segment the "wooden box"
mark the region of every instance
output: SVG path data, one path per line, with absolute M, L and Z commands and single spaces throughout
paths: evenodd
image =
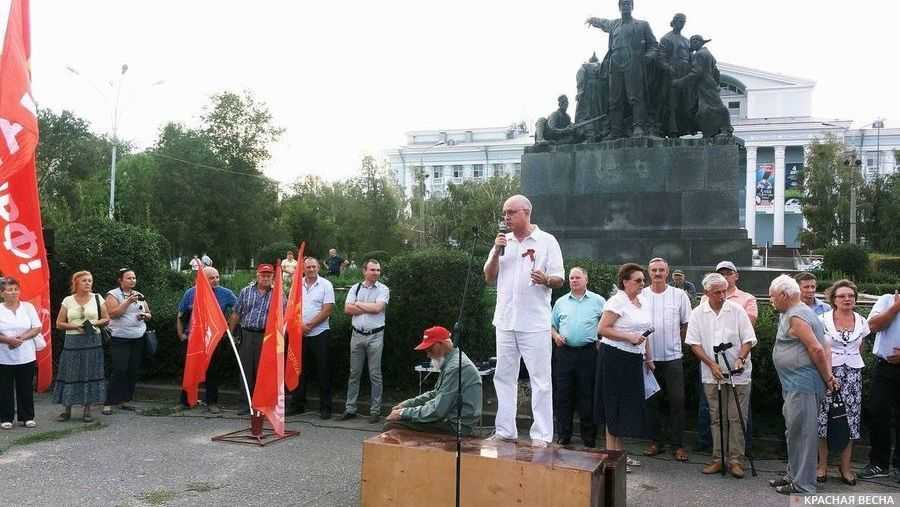
M 542 449 L 520 444 L 465 438 L 462 445 L 461 474 L 461 506 L 496 506 L 506 505 L 547 507 L 625 505 L 625 455 L 618 451 L 573 450 L 554 446 Z M 391 430 L 364 441 L 361 489 L 361 502 L 364 507 L 387 506 L 453 506 L 455 502 L 455 437 L 402 430 Z

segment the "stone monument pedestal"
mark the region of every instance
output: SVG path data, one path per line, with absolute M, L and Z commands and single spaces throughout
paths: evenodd
M 729 259 L 739 266 L 749 266 L 751 262 L 751 242 L 740 222 L 739 212 L 743 197 L 746 161 L 743 141 L 730 135 L 711 139 L 688 139 L 630 138 L 593 144 L 537 145 L 526 148 L 522 161 L 521 189 L 534 205 L 532 221 L 557 237 L 566 258 L 586 257 L 614 264 L 630 261 L 644 263 L 657 256 L 667 259 L 674 266 L 714 266 L 719 260 Z

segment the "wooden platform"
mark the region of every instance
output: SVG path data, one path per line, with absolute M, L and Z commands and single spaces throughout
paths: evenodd
M 552 446 L 548 448 L 532 448 L 527 441 L 519 444 L 468 438 L 463 440 L 462 453 L 461 505 L 498 507 L 507 505 L 547 507 L 625 505 L 625 455 L 619 451 L 577 450 Z M 448 435 L 438 435 L 402 430 L 391 430 L 364 441 L 361 490 L 361 504 L 366 507 L 383 506 L 451 506 L 455 504 L 455 438 Z

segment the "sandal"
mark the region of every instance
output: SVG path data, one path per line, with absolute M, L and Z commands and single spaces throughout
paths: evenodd
M 822 476 L 817 475 L 816 478 L 816 482 L 819 483 L 825 483 L 827 480 L 827 474 L 825 475 L 820 475 Z
M 56 419 L 57 422 L 66 422 L 70 420 L 71 418 L 71 412 L 66 411 L 66 412 L 61 413 Z
M 845 485 L 854 486 L 857 484 L 856 476 L 851 474 L 850 478 L 847 478 L 842 472 L 841 475 L 841 480 Z
M 780 494 L 787 495 L 798 494 L 802 493 L 796 489 L 792 483 L 790 483 L 785 485 L 776 487 L 775 490 Z
M 4 423 L 0 423 L 0 428 L 4 429 L 5 430 L 10 430 L 14 427 L 13 426 L 12 422 L 2 422 Z
M 791 481 L 784 478 L 781 478 L 777 479 L 773 479 L 768 482 L 769 486 L 775 488 L 791 484 Z
M 673 456 L 674 454 L 674 459 L 680 462 L 687 462 L 689 459 L 688 455 L 685 449 L 683 448 L 679 448 L 674 451 Z

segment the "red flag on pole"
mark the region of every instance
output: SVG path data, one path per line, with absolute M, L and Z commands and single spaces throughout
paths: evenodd
M 194 406 L 197 402 L 199 384 L 205 380 L 205 376 L 213 352 L 218 345 L 221 338 L 227 329 L 226 320 L 215 296 L 214 291 L 202 269 L 197 271 L 194 296 L 182 387 L 186 393 L 188 406 Z
M 302 352 L 303 322 L 302 318 L 303 308 L 303 299 L 302 284 L 305 262 L 304 256 L 305 242 L 301 242 L 298 253 L 299 266 L 294 273 L 286 310 L 286 328 L 288 339 L 286 375 L 286 385 L 290 391 L 297 389 L 302 368 Z
M 40 315 L 43 334 L 48 346 L 37 353 L 37 391 L 46 391 L 52 383 L 52 354 L 50 318 L 49 271 L 44 244 L 36 177 L 35 158 L 38 139 L 38 125 L 35 105 L 31 93 L 30 58 L 30 10 L 28 0 L 12 0 L 3 3 L 0 12 L 0 39 L 3 44 L 0 55 L 0 229 L 2 240 L 0 251 L 0 270 L 7 276 L 15 277 L 20 283 L 21 299 L 32 303 Z
M 274 430 L 280 436 L 284 436 L 284 374 L 285 370 L 284 357 L 285 346 L 284 331 L 283 285 L 280 261 L 275 266 L 274 286 L 271 294 L 265 332 L 261 348 L 257 372 L 257 376 L 252 398 L 252 405 L 254 409 L 266 415 Z

